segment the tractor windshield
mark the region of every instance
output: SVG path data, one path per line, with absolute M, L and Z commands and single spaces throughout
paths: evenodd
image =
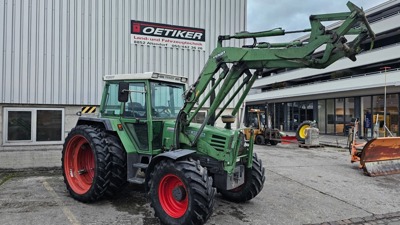
M 162 82 L 150 82 L 151 90 L 151 104 L 153 112 L 153 118 L 176 118 L 179 111 L 183 106 L 184 100 L 183 102 L 184 84 L 177 84 Z

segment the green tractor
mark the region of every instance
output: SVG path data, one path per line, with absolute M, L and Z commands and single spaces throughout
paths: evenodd
M 146 186 L 155 214 L 163 224 L 204 224 L 210 217 L 213 211 L 216 191 L 225 199 L 235 202 L 245 202 L 257 196 L 263 188 L 265 177 L 265 171 L 261 161 L 253 151 L 254 134 L 252 134 L 249 143 L 245 143 L 245 136 L 241 129 L 233 130 L 230 125 L 234 120 L 244 100 L 255 80 L 265 72 L 265 68 L 299 68 L 304 67 L 323 68 L 345 56 L 353 60 L 361 50 L 360 45 L 366 38 L 374 36 L 362 10 L 348 2 L 350 12 L 310 16 L 311 28 L 303 31 L 311 32 L 309 42 L 271 43 L 258 43 L 256 38 L 288 34 L 282 29 L 253 33 L 244 32 L 233 35 L 219 36 L 216 49 L 212 52 L 197 81 L 186 89 L 186 77 L 159 73 L 149 73 L 114 75 L 104 75 L 105 85 L 102 98 L 99 117 L 80 117 L 76 125 L 67 136 L 62 153 L 62 170 L 67 189 L 73 198 L 82 202 L 91 202 L 115 194 L 128 182 Z M 232 39 L 246 39 L 253 38 L 254 44 L 241 47 L 223 47 L 223 42 Z M 207 114 L 202 124 L 193 122 L 196 116 L 207 101 L 211 102 Z M 320 22 L 342 20 L 344 24 L 333 30 L 327 30 Z M 228 115 L 222 115 L 225 110 L 238 95 L 240 95 L 232 112 Z M 215 122 L 220 116 L 226 124 L 225 128 L 215 127 Z M 321 46 L 326 46 L 322 56 L 317 57 L 312 54 Z M 347 34 L 357 35 L 350 43 L 343 37 Z M 236 91 L 230 92 L 237 85 Z

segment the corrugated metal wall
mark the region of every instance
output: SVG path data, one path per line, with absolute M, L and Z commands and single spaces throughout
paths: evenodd
M 232 34 L 246 29 L 246 0 L 0 0 L 0 88 L 0 103 L 55 104 L 99 104 L 101 99 L 102 79 L 103 74 L 128 73 L 157 71 L 188 76 L 190 85 L 198 75 L 215 45 L 218 34 Z M 206 29 L 206 51 L 188 50 L 148 46 L 131 45 L 130 20 L 138 20 L 201 28 Z M 231 41 L 232 45 L 240 46 L 239 41 Z

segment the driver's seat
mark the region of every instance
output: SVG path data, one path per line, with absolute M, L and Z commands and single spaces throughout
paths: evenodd
M 140 117 L 144 117 L 145 115 L 145 110 L 141 103 L 137 102 L 128 102 L 125 111 L 125 116 L 131 116 Z
M 144 111 L 144 109 L 142 105 L 140 103 L 136 102 L 131 102 L 133 103 L 128 103 L 128 109 L 135 111 Z

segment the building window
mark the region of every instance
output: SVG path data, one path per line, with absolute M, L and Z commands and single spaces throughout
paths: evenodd
M 287 111 L 286 115 L 287 115 L 286 121 L 288 121 L 287 125 L 285 126 L 285 130 L 291 131 L 289 130 L 294 130 L 294 122 L 295 122 L 293 118 L 294 118 L 293 115 L 293 104 L 294 103 L 290 102 L 286 104 L 287 106 Z
M 372 130 L 373 126 L 372 121 L 372 97 L 370 96 L 363 96 L 365 97 L 361 97 L 361 109 L 363 113 L 363 119 L 359 122 L 361 122 L 361 127 L 364 129 L 361 129 L 361 136 L 368 137 L 366 138 L 371 138 L 372 136 Z
M 335 129 L 335 133 L 336 135 L 340 135 L 344 134 L 344 121 L 345 123 L 344 114 L 344 98 L 336 98 L 335 101 L 335 123 L 336 121 Z
M 326 106 L 327 122 L 326 133 L 329 134 L 334 134 L 335 132 L 335 104 L 334 99 L 327 99 L 326 102 Z
M 318 128 L 319 128 L 321 133 L 327 133 L 326 126 L 327 122 L 326 115 L 326 100 L 318 100 L 318 121 L 317 119 L 318 124 Z
M 386 118 L 384 118 L 385 107 L 384 109 L 385 104 L 384 95 L 373 96 L 373 103 L 372 101 L 373 112 L 372 117 L 373 127 L 376 123 L 378 126 L 379 134 L 374 134 L 380 137 L 387 136 L 391 135 L 387 132 L 388 129 L 393 135 L 398 135 L 398 123 L 399 113 L 398 115 L 399 110 L 398 105 L 399 100 L 397 94 L 388 94 L 386 98 Z M 384 124 L 386 122 L 386 130 L 385 129 Z
M 206 116 L 206 112 L 204 111 L 199 111 L 195 116 L 193 120 L 194 123 L 201 123 L 201 125 L 204 121 Z
M 348 135 L 350 130 L 354 125 L 355 117 L 355 105 L 354 107 L 355 98 L 345 98 L 344 109 L 344 127 L 343 129 L 344 135 Z
M 64 109 L 48 108 L 6 108 L 4 110 L 4 117 L 3 130 L 5 131 L 3 134 L 3 141 L 5 145 L 38 144 L 59 144 L 63 143 L 64 121 Z

